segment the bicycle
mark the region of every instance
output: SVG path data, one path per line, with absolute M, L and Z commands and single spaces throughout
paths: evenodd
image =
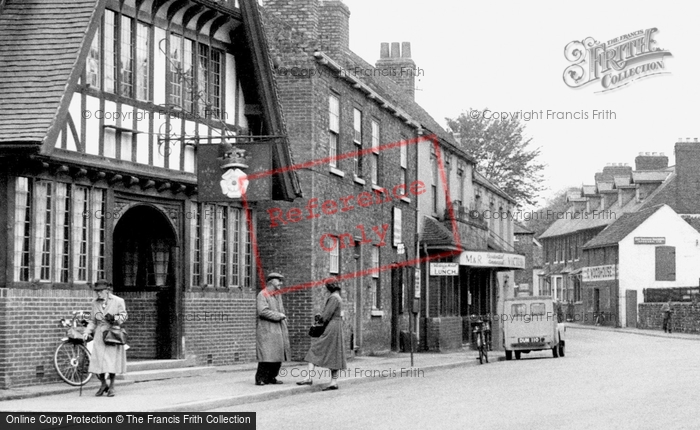
M 473 332 L 475 336 L 476 343 L 476 347 L 479 353 L 478 358 L 481 365 L 485 362 L 488 363 L 488 352 L 490 349 L 490 326 L 489 322 L 477 321 L 474 328 Z
M 59 321 L 62 327 L 66 327 L 66 336 L 61 339 L 61 342 L 56 349 L 54 356 L 54 364 L 57 372 L 61 379 L 70 385 L 83 387 L 92 377 L 92 373 L 88 371 L 91 355 L 86 345 L 86 341 L 82 338 L 90 316 L 90 312 L 82 311 L 73 311 L 71 318 L 64 318 Z

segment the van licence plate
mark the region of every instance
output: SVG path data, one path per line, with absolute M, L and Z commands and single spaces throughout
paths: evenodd
M 544 342 L 544 337 L 531 337 L 527 338 L 518 338 L 518 343 L 533 343 Z

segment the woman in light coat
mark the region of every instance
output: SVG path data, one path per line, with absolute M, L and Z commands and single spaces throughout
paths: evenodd
M 322 335 L 314 340 L 305 358 L 308 363 L 308 368 L 309 374 L 306 379 L 296 383 L 299 385 L 311 385 L 313 381 L 311 378 L 315 366 L 325 367 L 331 369 L 331 383 L 322 391 L 338 389 L 338 378 L 339 370 L 343 370 L 347 368 L 345 353 L 345 346 L 343 338 L 342 323 L 342 299 L 340 295 L 340 286 L 335 282 L 330 282 L 325 285 L 331 294 L 325 304 L 323 312 L 317 317 L 318 323 L 326 325 L 325 329 Z
M 112 284 L 102 279 L 95 282 L 93 289 L 98 297 L 92 302 L 91 318 L 84 336 L 86 340 L 92 333 L 94 339 L 92 355 L 90 361 L 89 372 L 95 373 L 101 382 L 101 386 L 95 395 L 100 397 L 106 392 L 108 397 L 112 397 L 116 394 L 113 386 L 115 375 L 126 373 L 126 354 L 125 345 L 108 345 L 104 343 L 103 333 L 113 325 L 120 325 L 126 321 L 127 315 L 124 299 L 111 294 Z

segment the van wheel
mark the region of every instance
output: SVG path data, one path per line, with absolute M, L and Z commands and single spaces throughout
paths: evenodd
M 558 358 L 559 356 L 559 349 L 558 345 L 554 345 L 556 346 L 552 347 L 552 353 L 554 358 Z
M 508 350 L 506 350 L 505 353 L 506 360 L 508 361 L 512 360 L 512 351 Z
M 559 350 L 558 352 L 560 357 L 564 357 L 565 355 L 565 341 L 560 341 L 559 346 Z
M 520 360 L 521 358 L 521 351 L 515 351 L 515 356 L 516 360 Z

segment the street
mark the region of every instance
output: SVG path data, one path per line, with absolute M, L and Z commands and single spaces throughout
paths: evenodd
M 554 359 L 549 351 L 524 354 L 522 360 L 504 361 L 447 370 L 435 370 L 411 377 L 396 375 L 375 383 L 350 385 L 335 391 L 310 393 L 275 400 L 220 409 L 215 412 L 257 412 L 258 429 L 332 428 L 337 429 L 378 428 L 414 429 L 423 428 L 520 428 L 524 429 L 547 428 L 698 428 L 698 393 L 700 342 L 571 328 L 567 332 L 566 357 Z

